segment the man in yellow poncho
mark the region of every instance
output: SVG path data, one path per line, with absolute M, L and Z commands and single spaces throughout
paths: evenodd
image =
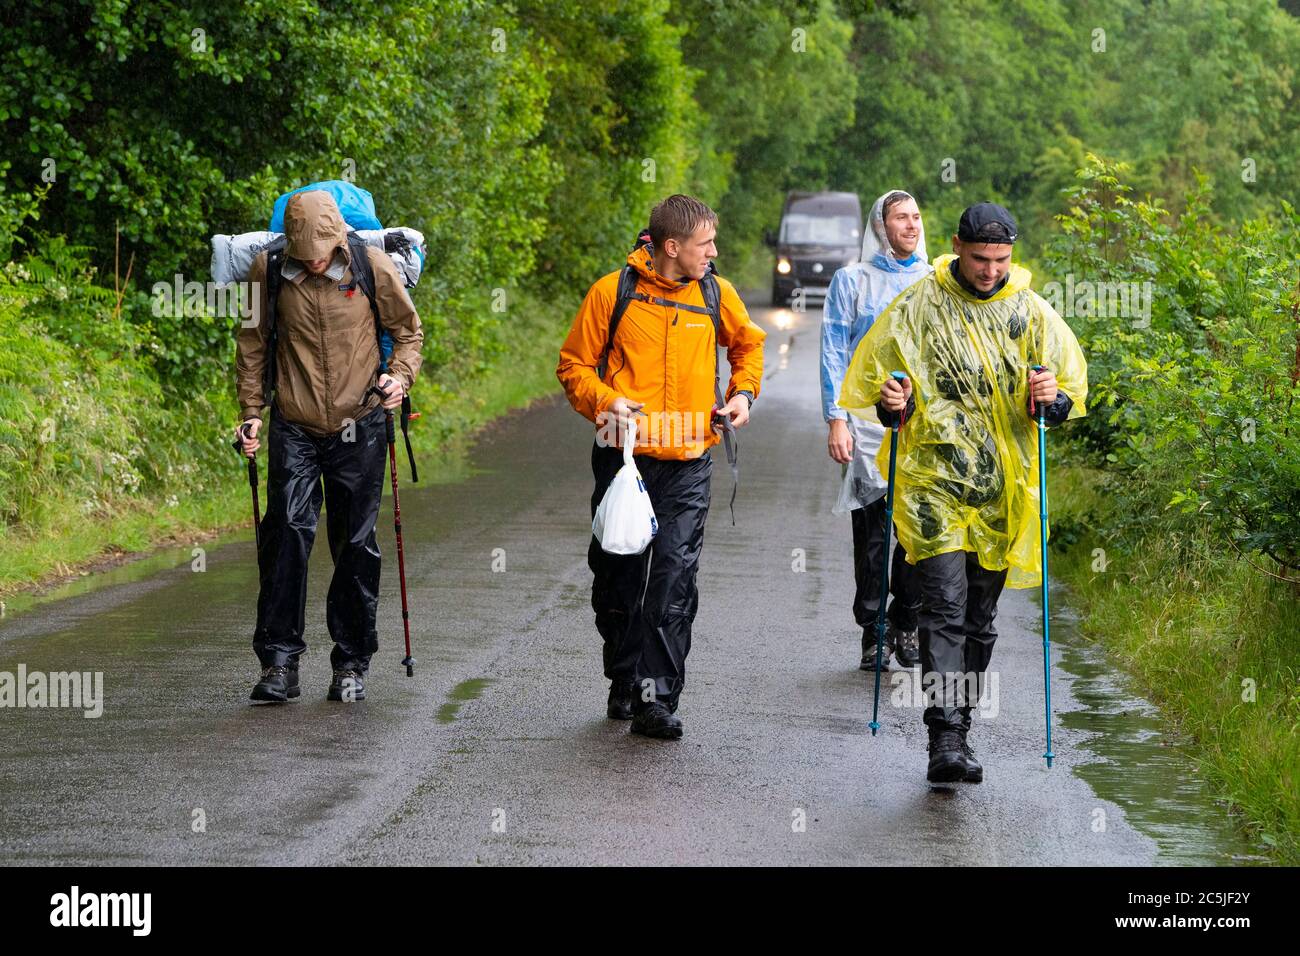
M 857 415 L 874 406 L 887 428 L 904 416 L 898 444 L 894 520 L 899 540 L 915 570 L 921 597 L 919 631 L 930 755 L 927 777 L 933 782 L 982 781 L 982 770 L 967 741 L 972 715 L 997 635 L 993 625 L 1001 590 L 1041 584 L 1036 425 L 1028 412 L 1031 393 L 1050 426 L 1085 415 L 1087 364 L 1072 331 L 1044 299 L 1030 289 L 1031 273 L 1009 261 L 1019 228 L 1009 212 L 997 204 L 979 203 L 963 212 L 953 244 L 954 255 L 935 259 L 935 272 L 908 288 L 883 312 L 856 349 L 838 403 Z M 887 474 L 889 443 L 883 443 L 878 463 Z M 903 383 L 890 379 L 895 369 L 907 375 Z

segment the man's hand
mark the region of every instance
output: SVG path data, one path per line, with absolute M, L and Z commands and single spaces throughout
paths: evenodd
M 912 385 L 909 378 L 899 382 L 891 377 L 881 385 L 881 401 L 887 410 L 894 413 L 900 413 L 904 411 L 912 394 Z
M 241 443 L 241 453 L 248 457 L 253 457 L 260 448 L 260 440 L 257 436 L 262 423 L 260 419 L 254 418 L 246 421 L 236 428 L 236 435 Z
M 828 452 L 833 461 L 842 464 L 850 463 L 853 451 L 853 438 L 845 419 L 831 419 L 829 423 Z
M 391 410 L 400 406 L 406 393 L 403 384 L 397 379 L 385 373 L 378 376 L 378 387 L 384 394 L 382 405 L 387 410 Z
M 640 411 L 644 407 L 644 403 L 633 401 L 623 396 L 619 396 L 612 401 L 607 409 L 607 413 L 615 419 L 620 436 L 627 434 L 628 430 Z
M 1055 401 L 1058 395 L 1058 383 L 1053 373 L 1046 368 L 1036 372 L 1031 372 L 1029 380 L 1030 391 L 1036 405 L 1050 405 Z
M 718 417 L 728 418 L 734 428 L 740 428 L 747 424 L 750 418 L 750 402 L 746 395 L 738 393 L 720 409 L 714 409 L 714 415 Z

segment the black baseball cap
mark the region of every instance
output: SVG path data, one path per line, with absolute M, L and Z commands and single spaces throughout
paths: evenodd
M 957 232 L 958 239 L 964 242 L 972 242 L 998 244 L 1013 244 L 1018 237 L 1018 224 L 1009 211 L 1000 205 L 989 202 L 981 202 L 967 208 L 961 215 Z

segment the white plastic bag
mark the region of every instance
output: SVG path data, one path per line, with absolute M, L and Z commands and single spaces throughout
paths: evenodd
M 636 555 L 646 550 L 658 529 L 657 520 L 643 481 L 634 463 L 633 454 L 636 435 L 636 427 L 634 421 L 628 429 L 623 444 L 624 463 L 608 487 L 596 511 L 592 524 L 592 532 L 605 552 L 620 555 Z
M 854 444 L 851 462 L 845 469 L 838 499 L 832 509 L 832 514 L 846 514 L 853 510 L 865 507 L 886 495 L 887 479 L 881 473 L 875 461 L 887 431 L 879 423 L 849 414 L 848 425 Z

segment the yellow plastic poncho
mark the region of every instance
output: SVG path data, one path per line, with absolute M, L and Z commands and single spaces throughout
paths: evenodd
M 1053 308 L 1030 288 L 1030 271 L 1012 264 L 1005 287 L 985 301 L 966 292 L 948 270 L 954 255 L 935 259 L 935 272 L 906 289 L 877 319 L 855 351 L 837 404 L 860 416 L 879 401 L 881 384 L 897 369 L 911 379 L 916 408 L 899 432 L 894 515 L 898 536 L 910 563 L 958 550 L 973 551 L 987 570 L 1008 569 L 1007 588 L 1029 588 L 1041 584 L 1039 524 L 1037 423 L 1027 415 L 1029 368 L 1043 364 L 1055 374 L 1059 386 L 1074 402 L 1068 418 L 1083 417 L 1087 395 L 1087 365 L 1074 334 Z M 889 441 L 884 441 L 877 459 L 883 474 L 888 474 Z

